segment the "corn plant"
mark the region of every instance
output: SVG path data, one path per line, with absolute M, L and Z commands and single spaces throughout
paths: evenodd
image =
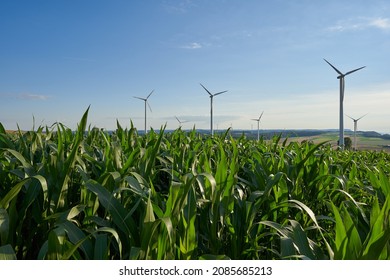
M 89 107 L 81 118 L 77 130 L 73 131 L 61 123 L 10 133 L 0 124 L 0 259 L 176 259 L 180 260 L 201 259 L 390 259 L 390 232 L 389 228 L 390 180 L 389 154 L 382 152 L 335 151 L 326 143 L 314 145 L 309 142 L 282 142 L 279 134 L 268 140 L 253 141 L 243 136 L 236 138 L 230 136 L 229 131 L 212 137 L 198 133 L 195 129 L 188 131 L 178 130 L 167 132 L 163 126 L 158 132 L 153 130 L 141 136 L 130 121 L 129 128 L 124 128 L 118 123 L 115 131 L 107 131 L 87 126 Z

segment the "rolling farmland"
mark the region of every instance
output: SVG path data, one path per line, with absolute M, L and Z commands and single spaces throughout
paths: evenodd
M 118 122 L 116 130 L 111 133 L 88 126 L 88 109 L 80 120 L 78 130 L 74 132 L 60 123 L 50 127 L 40 127 L 35 131 L 8 133 L 0 125 L 0 259 L 174 259 L 179 260 L 202 259 L 390 259 L 390 219 L 390 154 L 380 151 L 337 151 L 328 143 L 288 141 L 276 136 L 269 140 L 254 140 L 243 137 L 233 138 L 228 132 L 211 137 L 192 131 L 187 132 L 180 129 L 170 132 L 152 130 L 141 136 L 134 127 L 123 129 Z

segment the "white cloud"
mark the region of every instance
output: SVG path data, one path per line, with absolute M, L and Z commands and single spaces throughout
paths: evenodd
M 377 19 L 372 19 L 369 24 L 370 26 L 385 30 L 390 30 L 390 19 L 386 18 L 375 18 Z
M 186 45 L 182 46 L 182 48 L 187 49 L 198 49 L 202 48 L 202 45 L 201 44 L 196 42 L 191 42 L 193 43 L 190 43 Z
M 30 100 L 46 100 L 50 98 L 50 97 L 46 95 L 30 94 L 21 94 L 20 96 L 19 94 L 19 99 Z
M 334 25 L 327 28 L 327 30 L 335 32 L 352 31 L 360 30 L 364 30 L 370 28 L 375 28 L 383 30 L 390 30 L 390 19 L 388 18 L 376 17 L 378 18 L 359 17 L 358 18 L 354 18 L 341 20 L 339 21 Z

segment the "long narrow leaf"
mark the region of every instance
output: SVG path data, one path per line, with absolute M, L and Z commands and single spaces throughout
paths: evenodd
M 0 249 L 0 260 L 17 260 L 15 252 L 11 245 L 7 244 L 8 245 L 1 246 Z
M 137 242 L 138 239 L 137 228 L 131 216 L 128 216 L 126 211 L 123 206 L 117 199 L 102 186 L 96 182 L 91 180 L 86 183 L 87 189 L 96 194 L 99 200 L 105 209 L 110 213 L 114 223 L 123 233 L 133 239 Z

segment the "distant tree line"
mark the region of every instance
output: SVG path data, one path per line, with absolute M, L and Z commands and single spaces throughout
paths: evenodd
M 261 136 L 265 139 L 271 139 L 275 136 L 281 136 L 282 138 L 303 137 L 307 137 L 319 135 L 330 131 L 322 130 L 261 130 Z M 234 133 L 238 133 L 240 134 L 244 133 L 247 137 L 248 136 L 252 133 L 249 131 L 238 131 Z
M 373 131 L 362 131 L 358 133 L 361 134 L 359 135 L 366 137 L 379 138 L 383 139 L 390 140 L 390 134 L 381 134 L 377 132 Z

